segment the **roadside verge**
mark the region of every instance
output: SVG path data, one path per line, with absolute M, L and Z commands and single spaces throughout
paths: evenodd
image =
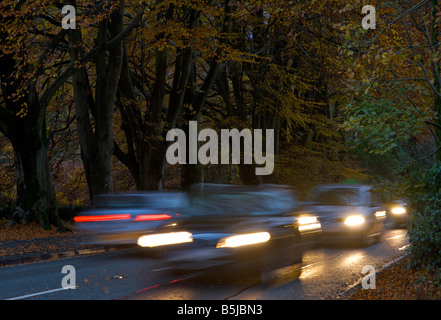
M 50 230 L 43 230 L 36 224 L 32 224 L 8 226 L 4 223 L 0 225 L 0 267 L 35 262 L 57 259 L 74 257 L 84 255 L 96 254 L 120 248 L 125 248 L 128 246 L 120 246 L 95 243 L 92 235 L 85 234 L 77 231 L 73 224 L 66 223 L 72 231 L 60 233 L 56 229 Z

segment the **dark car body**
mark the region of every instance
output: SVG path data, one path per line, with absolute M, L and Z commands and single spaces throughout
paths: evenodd
M 379 195 L 375 193 L 372 187 L 367 185 L 356 185 L 333 184 L 329 185 L 319 185 L 314 187 L 308 195 L 307 200 L 302 209 L 303 212 L 313 214 L 319 217 L 322 229 L 322 239 L 326 241 L 348 241 L 355 242 L 361 245 L 368 245 L 373 238 L 377 243 L 380 239 L 384 228 L 384 221 L 386 217 L 386 213 L 385 208 L 382 204 Z
M 94 236 L 90 242 L 95 242 L 107 244 L 136 244 L 140 235 L 144 235 L 160 227 L 170 224 L 173 219 L 180 214 L 181 210 L 188 205 L 188 198 L 185 192 L 136 192 L 134 193 L 112 194 L 95 196 L 92 202 L 90 209 L 83 211 L 74 218 L 78 229 L 89 234 Z
M 247 187 L 228 185 L 208 185 L 194 185 L 190 192 L 190 205 L 180 216 L 175 219 L 176 225 L 163 228 L 157 232 L 188 232 L 193 237 L 190 242 L 167 246 L 164 257 L 167 267 L 176 270 L 198 271 L 205 270 L 235 270 L 247 267 L 264 272 L 283 266 L 301 263 L 303 251 L 315 238 L 320 231 L 320 224 L 312 217 L 307 217 L 300 226 L 296 212 L 298 204 L 297 200 L 291 191 L 276 187 Z M 251 243 L 243 245 L 234 246 L 225 239 L 244 240 L 251 239 Z

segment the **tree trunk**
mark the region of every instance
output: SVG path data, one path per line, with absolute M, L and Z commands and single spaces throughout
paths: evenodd
M 440 64 L 439 59 L 437 62 L 433 61 L 433 66 L 434 88 L 434 101 L 435 121 L 436 126 L 434 130 L 437 138 L 435 141 L 441 141 L 441 97 Z M 432 46 L 437 49 L 439 46 L 439 28 L 437 22 L 437 14 L 439 10 L 438 0 L 432 0 Z M 437 151 L 435 157 L 437 162 L 441 162 L 441 144 L 438 142 L 435 146 Z
M 83 65 L 73 75 L 74 96 L 76 112 L 78 132 L 81 149 L 81 153 L 89 189 L 89 194 L 91 198 L 95 195 L 113 193 L 112 168 L 112 158 L 114 145 L 113 136 L 113 110 L 118 82 L 120 75 L 123 57 L 123 40 L 118 40 L 99 52 L 96 56 L 94 61 L 96 69 L 95 99 L 92 94 L 92 90 L 86 69 Z M 118 9 L 110 14 L 110 18 L 100 21 L 96 43 L 97 47 L 105 44 L 108 34 L 112 38 L 120 34 L 123 29 L 124 0 L 120 0 Z M 78 63 L 84 58 L 83 44 L 81 30 L 75 29 L 69 32 L 70 55 L 72 60 Z M 90 113 L 94 119 L 92 123 Z
M 168 62 L 168 55 L 167 48 L 156 49 L 155 56 L 155 75 L 152 92 L 148 94 L 142 86 L 143 81 L 136 81 L 136 76 L 130 73 L 128 62 L 124 56 L 123 67 L 119 84 L 118 106 L 122 116 L 124 133 L 127 143 L 127 153 L 123 152 L 115 142 L 115 154 L 122 163 L 129 167 L 131 174 L 134 175 L 138 190 L 158 190 L 162 188 L 162 178 L 165 165 L 165 158 L 166 150 L 169 144 L 166 140 L 167 132 L 175 127 L 183 105 L 188 104 L 192 106 L 196 113 L 189 118 L 197 117 L 213 84 L 220 64 L 214 59 L 206 76 L 196 95 L 196 88 L 188 89 L 189 83 L 194 84 L 196 80 L 196 74 L 194 69 L 195 55 L 189 48 L 178 48 L 173 69 Z M 189 184 L 201 181 L 200 175 L 202 168 L 200 164 L 189 170 L 188 164 L 183 166 L 183 171 L 190 170 L 188 174 L 184 174 L 184 186 L 188 182 Z M 200 11 L 184 5 L 181 9 L 187 12 L 186 17 L 189 28 L 198 27 Z M 136 95 L 130 77 L 132 77 L 137 88 L 146 97 L 147 112 L 141 112 L 136 106 Z M 173 80 L 168 98 L 168 109 L 165 104 L 166 76 L 174 69 Z M 222 29 L 222 34 L 228 31 L 231 17 L 227 14 Z M 172 19 L 173 13 L 173 6 L 166 14 L 166 19 Z M 224 4 L 226 13 L 230 11 L 228 0 Z M 158 33 L 157 40 L 161 40 L 167 35 Z M 140 114 L 145 113 L 144 119 Z M 137 66 L 142 70 L 144 66 Z M 197 171 L 196 176 L 193 169 Z M 190 76 L 194 80 L 189 80 Z
M 45 229 L 51 229 L 51 224 L 60 227 L 63 225 L 59 219 L 54 188 L 50 172 L 46 134 L 46 127 L 44 121 L 39 121 L 35 124 L 30 124 L 27 120 L 19 124 L 19 130 L 16 130 L 11 141 L 14 149 L 17 183 L 17 205 L 21 207 L 30 214 L 29 220 L 35 220 Z
M 196 140 L 196 163 L 189 163 L 190 155 L 190 140 L 191 138 L 189 134 L 189 121 L 197 121 L 199 124 L 199 113 L 196 115 L 191 115 L 191 111 L 187 109 L 184 116 L 186 120 L 184 124 L 182 129 L 185 133 L 187 138 L 186 145 L 187 154 L 186 157 L 186 164 L 182 165 L 181 178 L 181 189 L 185 190 L 193 184 L 200 183 L 204 182 L 204 169 L 202 164 L 198 161 L 197 154 L 200 146 L 200 142 Z M 198 133 L 197 131 L 196 136 L 197 138 Z
M 18 99 L 11 98 L 23 84 L 12 80 L 15 65 L 15 61 L 12 55 L 7 54 L 0 57 L 0 82 L 4 105 L 0 109 L 0 130 L 11 142 L 14 150 L 16 171 L 17 193 L 17 205 L 29 213 L 28 220 L 36 220 L 45 229 L 51 229 L 51 224 L 59 228 L 64 228 L 58 216 L 56 197 L 51 175 L 48 154 L 48 146 L 45 117 L 46 106 L 40 102 L 34 85 L 30 84 L 24 94 Z M 26 105 L 26 115 L 20 113 Z
M 173 129 L 181 112 L 192 62 L 192 53 L 190 49 L 178 49 L 172 85 L 169 96 L 167 110 L 164 114 L 166 78 L 168 68 L 167 59 L 167 49 L 155 51 L 156 62 L 154 87 L 150 96 L 145 92 L 148 108 L 143 119 L 141 110 L 137 106 L 137 97 L 133 84 L 137 80 L 133 81 L 126 50 L 124 50 L 124 56 L 118 88 L 117 104 L 122 116 L 122 129 L 125 135 L 127 146 L 127 153 L 123 152 L 115 142 L 115 154 L 122 163 L 128 167 L 136 183 L 137 190 L 161 190 L 163 174 L 166 162 L 165 154 L 168 144 L 166 137 L 168 130 Z M 198 12 L 190 9 L 189 22 L 192 27 L 198 19 Z M 138 82 L 138 90 L 144 93 L 144 88 L 140 87 Z

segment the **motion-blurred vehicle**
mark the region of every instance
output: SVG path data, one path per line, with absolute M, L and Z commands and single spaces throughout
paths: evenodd
M 303 251 L 312 243 L 320 230 L 320 224 L 317 217 L 310 215 L 298 216 L 296 212 L 298 203 L 292 191 L 273 186 L 247 187 L 231 185 L 198 184 L 193 186 L 189 192 L 190 205 L 181 216 L 175 219 L 176 224 L 162 228 L 155 234 L 146 235 L 139 238 L 138 244 L 143 247 L 156 247 L 161 246 L 165 248 L 164 259 L 168 268 L 177 271 L 232 271 L 243 270 L 256 271 L 262 275 L 266 275 L 273 270 L 285 266 L 299 265 L 302 261 Z
M 98 195 L 94 197 L 89 209 L 82 212 L 73 219 L 77 224 L 78 229 L 94 236 L 90 242 L 109 244 L 136 244 L 140 235 L 144 235 L 154 231 L 157 228 L 173 223 L 173 218 L 181 214 L 181 210 L 188 205 L 188 198 L 185 192 L 139 192 L 135 193 L 115 194 Z
M 387 218 L 394 223 L 394 225 L 398 228 L 403 226 L 404 227 L 408 225 L 409 209 L 407 203 L 407 201 L 403 199 L 399 199 L 401 200 L 395 200 L 390 203 L 388 203 L 387 208 Z
M 354 242 L 362 246 L 368 245 L 372 239 L 376 242 L 380 242 L 384 227 L 384 221 L 386 217 L 386 210 L 381 201 L 381 197 L 370 186 L 364 185 L 355 185 L 333 184 L 331 185 L 319 185 L 312 188 L 303 207 L 302 212 L 319 216 L 322 229 L 322 239 L 325 241 L 349 241 Z

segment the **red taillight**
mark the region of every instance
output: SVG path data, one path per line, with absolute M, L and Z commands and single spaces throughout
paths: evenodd
M 103 221 L 122 220 L 127 220 L 131 219 L 131 215 L 129 214 L 117 214 L 113 215 L 108 215 L 88 216 L 80 216 L 74 217 L 74 221 L 77 222 L 88 222 Z
M 135 221 L 148 221 L 159 220 L 163 220 L 171 218 L 171 216 L 167 214 L 152 214 L 148 215 L 138 215 L 135 219 Z

